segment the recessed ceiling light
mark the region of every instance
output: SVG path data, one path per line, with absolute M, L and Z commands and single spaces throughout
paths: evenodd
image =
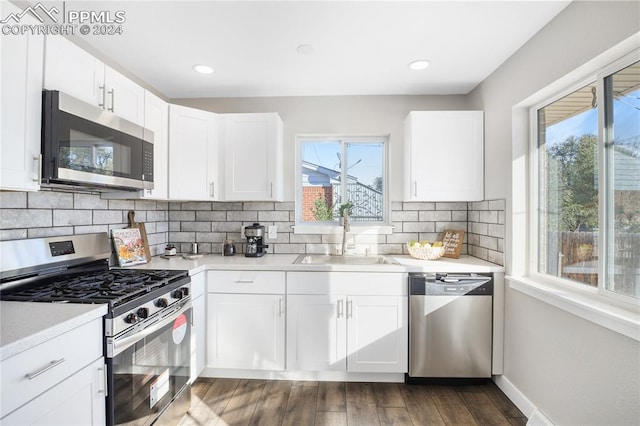
M 408 65 L 410 69 L 415 70 L 423 70 L 429 67 L 430 63 L 426 60 L 416 60 L 414 61 L 413 61 Z
M 297 47 L 297 53 L 303 55 L 309 55 L 314 53 L 315 52 L 315 48 L 314 50 L 313 46 L 306 44 L 302 44 Z
M 213 68 L 209 66 L 200 64 L 198 64 L 193 66 L 193 69 L 198 72 L 204 74 L 210 74 L 214 72 Z

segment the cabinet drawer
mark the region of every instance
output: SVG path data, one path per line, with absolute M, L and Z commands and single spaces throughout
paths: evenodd
M 0 407 L 0 419 L 4 416 L 75 373 L 103 355 L 102 342 L 102 318 L 88 323 L 29 349 L 3 361 L 0 366 L 2 372 L 1 385 L 2 403 Z M 27 375 L 32 375 L 30 380 Z
M 338 294 L 361 295 L 406 295 L 408 286 L 407 274 L 403 273 L 350 272 L 287 272 L 287 282 L 288 294 Z
M 273 271 L 213 271 L 208 273 L 208 293 L 265 294 L 285 294 L 285 272 Z
M 206 280 L 206 273 L 202 272 L 195 275 L 191 276 L 191 299 L 194 300 L 201 296 L 205 294 Z

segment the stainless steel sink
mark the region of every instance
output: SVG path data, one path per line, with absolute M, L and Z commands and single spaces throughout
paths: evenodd
M 375 265 L 384 264 L 395 265 L 399 264 L 396 260 L 390 257 L 380 255 L 362 256 L 349 255 L 345 256 L 313 254 L 305 254 L 297 257 L 293 264 L 317 264 L 340 265 Z

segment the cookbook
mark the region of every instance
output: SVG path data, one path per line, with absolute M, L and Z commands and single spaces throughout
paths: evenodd
M 141 234 L 139 228 L 127 228 L 125 229 L 116 229 L 112 230 L 112 235 L 115 251 L 120 267 L 128 266 L 147 263 L 147 259 Z

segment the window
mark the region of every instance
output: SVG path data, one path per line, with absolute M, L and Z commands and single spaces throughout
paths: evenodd
M 535 199 L 537 213 L 533 219 L 533 234 L 537 236 L 534 267 L 538 273 L 594 287 L 630 298 L 640 299 L 640 62 L 633 62 L 602 73 L 582 87 L 533 109 L 537 132 L 537 165 L 534 180 L 538 184 Z
M 386 190 L 387 186 L 386 161 L 387 143 L 384 137 L 314 137 L 298 137 L 298 191 L 296 207 L 297 223 L 304 225 L 339 225 L 342 208 L 349 207 L 352 225 L 383 225 L 387 219 L 387 201 Z

